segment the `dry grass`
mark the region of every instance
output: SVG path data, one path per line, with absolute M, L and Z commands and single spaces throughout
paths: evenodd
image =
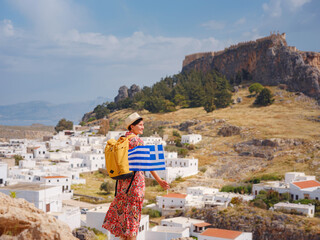
M 106 177 L 102 174 L 98 172 L 93 172 L 95 173 L 85 173 L 81 174 L 81 178 L 87 179 L 86 180 L 86 184 L 84 184 L 72 185 L 72 188 L 76 194 L 81 194 L 96 197 L 101 197 L 105 199 L 105 202 L 110 202 L 113 200 L 114 196 L 114 190 L 110 191 L 112 192 L 108 194 L 107 195 L 105 191 L 100 191 L 100 186 L 106 179 L 109 181 L 115 181 L 107 177 Z M 87 199 L 86 201 L 91 201 Z

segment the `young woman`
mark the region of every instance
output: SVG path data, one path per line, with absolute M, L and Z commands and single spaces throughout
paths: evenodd
M 117 194 L 110 206 L 102 226 L 116 236 L 123 240 L 135 240 L 138 233 L 141 216 L 141 212 L 144 198 L 145 186 L 144 173 L 138 170 L 135 174 L 134 179 L 128 193 L 126 193 L 131 181 L 131 178 L 128 179 L 118 180 Z M 138 137 L 139 134 L 143 134 L 144 126 L 143 118 L 140 117 L 138 113 L 132 113 L 125 121 L 126 127 L 128 130 L 126 137 L 130 135 L 135 135 L 129 139 L 129 150 L 140 145 L 144 145 L 142 139 Z M 166 189 L 170 188 L 169 184 L 165 181 L 161 179 L 155 171 L 150 172 L 162 188 Z

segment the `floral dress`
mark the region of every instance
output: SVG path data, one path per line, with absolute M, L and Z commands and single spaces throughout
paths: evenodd
M 131 181 L 131 178 L 128 179 L 118 180 L 117 190 L 117 194 L 110 206 L 106 214 L 102 227 L 106 229 L 110 232 L 117 237 L 132 237 L 137 235 L 138 233 L 141 216 L 141 212 L 143 204 L 145 188 L 145 184 L 144 173 L 141 171 L 137 171 L 129 191 L 126 195 L 126 190 L 127 190 Z M 129 140 L 129 149 L 133 148 L 140 145 L 144 145 L 144 141 L 137 136 L 133 137 Z M 134 133 L 131 132 L 127 132 L 126 137 Z

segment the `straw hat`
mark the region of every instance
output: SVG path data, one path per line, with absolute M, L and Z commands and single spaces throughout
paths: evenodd
M 136 121 L 136 120 L 141 119 L 143 118 L 136 112 L 134 113 L 133 113 L 126 118 L 124 124 L 125 122 L 126 129 L 128 129 L 130 125 Z

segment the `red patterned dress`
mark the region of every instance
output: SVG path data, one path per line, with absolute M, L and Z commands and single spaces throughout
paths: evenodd
M 127 190 L 131 180 L 131 178 L 128 179 L 118 180 L 117 193 L 116 197 L 111 204 L 106 214 L 102 227 L 106 229 L 110 232 L 117 237 L 132 237 L 137 235 L 138 233 L 141 216 L 141 212 L 143 204 L 145 188 L 145 184 L 144 173 L 141 171 L 137 171 L 129 191 L 126 195 L 126 190 Z M 129 140 L 129 148 L 131 149 L 135 147 L 140 145 L 144 145 L 144 141 L 137 136 L 133 137 Z M 126 137 L 134 133 L 131 132 L 127 132 Z

